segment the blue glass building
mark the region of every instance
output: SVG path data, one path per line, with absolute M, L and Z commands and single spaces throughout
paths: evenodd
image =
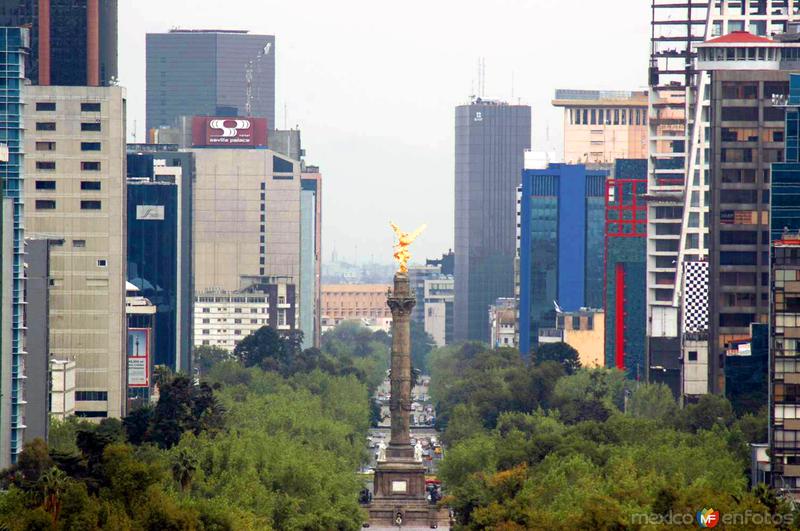
M 12 216 L 2 215 L 3 220 L 13 219 L 12 252 L 12 288 L 11 307 L 0 307 L 0 313 L 11 312 L 11 353 L 10 408 L 3 407 L 0 412 L 8 411 L 9 419 L 0 419 L 0 425 L 10 428 L 10 437 L 5 433 L 0 433 L 0 441 L 8 437 L 10 445 L 2 444 L 3 452 L 10 451 L 10 461 L 15 463 L 17 454 L 21 453 L 24 433 L 24 313 L 24 237 L 23 216 L 24 212 L 23 191 L 23 152 L 22 93 L 25 76 L 25 62 L 29 48 L 29 29 L 3 26 L 0 30 L 0 106 L 0 143 L 8 146 L 8 162 L 0 162 L 0 175 L 3 185 L 3 199 L 10 199 L 10 205 L 13 210 Z M 7 456 L 0 456 L 0 463 L 6 462 Z M 7 255 L 7 248 L 3 245 L 2 254 Z M 2 321 L 7 323 L 7 317 L 3 314 Z M 4 207 L 9 205 L 9 201 L 3 201 Z M 3 380 L 7 381 L 6 375 L 2 374 Z M 7 397 L 2 398 L 5 406 Z M 4 370 L 7 365 L 3 363 Z
M 583 307 L 601 308 L 603 303 L 604 267 L 605 183 L 609 172 L 605 170 L 589 170 L 583 165 L 551 164 L 545 169 L 531 169 L 522 171 L 522 190 L 520 200 L 519 281 L 519 329 L 520 351 L 527 357 L 537 346 L 539 329 L 553 327 L 555 322 L 555 302 L 565 311 L 576 311 Z
M 128 281 L 140 289 L 139 294 L 156 306 L 152 364 L 166 365 L 175 371 L 191 373 L 193 293 L 192 272 L 192 190 L 193 160 L 192 154 L 158 146 L 130 145 L 127 160 L 128 181 L 127 186 L 128 263 L 127 268 Z
M 797 234 L 800 230 L 800 74 L 790 74 L 790 91 L 785 120 L 785 157 L 784 162 L 772 164 L 770 215 L 770 223 L 771 241 L 780 240 L 785 230 Z

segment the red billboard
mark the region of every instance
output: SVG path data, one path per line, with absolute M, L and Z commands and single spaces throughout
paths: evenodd
M 226 117 L 194 116 L 192 124 L 192 141 L 193 147 L 267 147 L 267 122 L 265 118 L 243 117 Z

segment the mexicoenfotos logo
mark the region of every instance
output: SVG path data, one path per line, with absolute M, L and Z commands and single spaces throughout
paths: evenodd
M 720 516 L 719 511 L 716 511 L 711 508 L 705 508 L 697 512 L 696 516 L 697 522 L 701 528 L 714 528 L 718 524 L 720 520 Z

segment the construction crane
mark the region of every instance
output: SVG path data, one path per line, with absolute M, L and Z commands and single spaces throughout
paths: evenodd
M 252 116 L 253 85 L 254 73 L 259 70 L 261 60 L 270 53 L 272 42 L 267 42 L 259 51 L 256 57 L 247 63 L 245 69 L 246 91 L 246 102 L 245 106 L 246 116 Z

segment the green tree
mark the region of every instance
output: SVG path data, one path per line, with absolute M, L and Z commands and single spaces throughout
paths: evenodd
M 633 392 L 627 406 L 627 412 L 633 416 L 668 422 L 673 422 L 678 412 L 678 406 L 669 388 L 663 384 L 640 384 Z
M 172 468 L 171 466 L 173 477 L 180 486 L 181 492 L 186 492 L 190 487 L 198 466 L 198 460 L 185 448 L 181 448 L 173 455 Z
M 430 353 L 436 345 L 432 337 L 425 330 L 423 324 L 412 320 L 410 324 L 410 335 L 411 357 L 411 362 L 414 367 L 425 373 L 429 372 L 428 361 L 429 352 Z
M 563 365 L 566 374 L 574 374 L 581 366 L 578 352 L 568 344 L 561 342 L 556 343 L 545 343 L 540 345 L 536 350 L 534 357 L 536 364 L 540 364 L 546 361 L 554 361 Z
M 193 352 L 193 366 L 197 368 L 202 376 L 206 375 L 214 365 L 232 359 L 232 354 L 227 350 L 217 346 L 202 345 L 194 347 Z

